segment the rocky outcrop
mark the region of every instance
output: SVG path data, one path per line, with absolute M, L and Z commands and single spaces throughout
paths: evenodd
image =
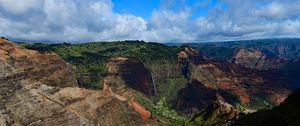
M 178 52 L 177 56 L 178 54 L 178 63 L 179 67 L 181 70 L 182 75 L 186 78 L 190 78 L 191 73 L 190 69 L 190 65 L 193 64 L 198 64 L 204 61 L 205 59 L 206 58 L 197 51 L 192 48 L 188 47 L 183 47 L 183 49 L 179 52 Z
M 151 116 L 151 112 L 147 110 L 146 109 L 145 107 L 133 100 L 130 100 L 129 103 L 133 108 L 133 109 L 139 113 L 144 121 L 148 120 L 148 118 L 149 120 Z
M 4 39 L 0 39 L 0 60 L 3 62 L 12 66 L 17 70 L 15 71 L 22 71 L 18 73 L 21 73 L 31 78 L 46 84 L 48 85 L 62 87 L 77 86 L 76 77 L 75 79 L 74 74 L 70 69 L 70 65 L 67 63 L 56 54 L 52 53 L 40 53 L 36 51 L 26 49 L 21 47 L 14 43 L 8 41 L 8 40 Z M 4 73 L 5 76 L 8 73 Z
M 296 126 L 300 125 L 300 110 L 299 108 L 300 104 L 299 99 L 300 101 L 300 90 L 296 90 L 298 91 L 293 92 L 283 103 L 278 106 L 271 109 L 265 110 L 261 110 L 251 114 L 245 116 L 239 120 L 233 125 L 235 126 L 281 126 L 285 125 L 292 126 Z
M 55 126 L 76 125 L 80 126 L 83 125 L 101 125 L 105 126 L 118 125 L 133 125 L 137 126 L 146 124 L 141 118 L 139 114 L 132 109 L 127 102 L 120 101 L 109 94 L 105 92 L 93 91 L 77 88 L 65 88 L 55 92 L 55 88 L 37 84 L 35 87 L 26 87 L 16 91 L 15 95 L 8 99 L 6 99 L 5 106 L 7 112 L 8 117 L 6 121 L 8 125 L 41 125 L 50 126 L 57 125 Z M 50 94 L 54 92 L 54 94 Z
M 229 126 L 233 124 L 242 114 L 240 114 L 240 111 L 236 109 L 234 109 L 234 107 L 225 101 L 221 96 L 217 94 L 217 95 L 208 108 L 201 112 L 197 114 L 186 122 L 185 126 L 213 126 L 211 125 L 218 126 Z
M 24 125 L 63 126 L 69 125 L 78 126 L 86 125 L 91 126 L 96 125 L 103 126 L 122 125 L 141 126 L 146 125 L 146 119 L 149 118 L 149 113 L 137 103 L 126 101 L 107 91 L 96 91 L 78 88 L 71 71 L 68 67 L 68 64 L 59 58 L 56 54 L 40 53 L 35 51 L 27 50 L 5 40 L 1 39 L 0 48 L 0 72 L 4 74 L 0 74 L 0 124 L 4 126 L 9 125 L 13 125 L 20 126 Z
M 263 53 L 262 51 L 255 49 L 250 49 L 242 48 L 237 51 L 232 60 L 233 63 L 241 65 L 248 68 L 264 70 L 273 69 L 279 69 L 282 65 L 283 60 L 281 60 L 275 55 L 267 55 L 267 53 Z
M 257 104 L 257 100 L 262 100 L 260 102 L 265 101 L 271 104 L 279 104 L 290 94 L 293 89 L 293 85 L 295 85 L 291 79 L 288 74 L 284 74 L 280 71 L 274 70 L 260 70 L 248 68 L 240 65 L 221 61 L 203 60 L 197 64 L 188 61 L 187 65 L 188 77 L 190 82 L 186 87 L 181 90 L 175 103 L 175 106 L 177 110 L 186 116 L 190 116 L 206 108 L 213 99 L 214 96 L 218 93 L 228 102 L 231 104 L 240 104 L 244 106 L 261 106 Z M 183 56 L 181 52 L 178 56 L 181 60 Z
M 155 86 L 153 86 L 152 79 L 150 71 L 146 69 L 142 63 L 137 60 L 132 58 L 122 57 L 112 57 L 107 64 L 108 72 L 104 78 L 105 84 L 108 85 L 114 89 L 115 88 L 121 88 L 125 86 L 127 86 L 139 91 L 140 91 L 147 95 L 155 95 L 155 89 L 154 91 Z
M 193 64 L 197 64 L 204 60 L 206 58 L 196 50 L 192 48 L 188 47 L 183 47 L 182 52 L 181 50 L 178 54 L 178 60 L 179 62 L 186 61 L 192 62 Z

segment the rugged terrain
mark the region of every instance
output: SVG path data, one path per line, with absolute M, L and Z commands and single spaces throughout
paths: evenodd
M 109 60 L 107 64 L 108 71 L 105 76 L 103 81 L 105 81 L 104 85 L 111 85 L 109 86 L 118 88 L 121 87 L 128 86 L 134 89 L 142 92 L 147 95 L 152 96 L 156 94 L 155 90 L 153 90 L 157 88 L 152 84 L 152 77 L 150 71 L 145 68 L 143 64 L 137 60 L 132 58 L 122 57 L 114 57 L 110 59 Z M 124 85 L 119 85 L 117 84 L 126 84 Z
M 225 100 L 233 105 L 241 105 L 247 108 L 255 109 L 261 107 L 265 107 L 279 104 L 292 92 L 295 85 L 292 80 L 297 79 L 284 74 L 280 71 L 276 70 L 264 70 L 248 68 L 236 63 L 232 63 L 216 61 L 212 60 L 205 60 L 201 54 L 186 52 L 186 50 L 179 53 L 179 57 L 182 64 L 187 64 L 189 65 L 183 69 L 183 73 L 188 74 L 187 76 L 190 80 L 186 87 L 181 90 L 176 103 L 176 109 L 186 115 L 191 115 L 202 110 L 202 109 L 207 107 L 213 100 L 216 93 L 220 93 L 220 94 Z M 187 55 L 184 61 L 182 54 Z M 198 58 L 191 59 L 196 56 Z M 183 63 L 183 61 L 189 62 L 187 63 Z M 267 102 L 260 102 L 265 101 Z
M 184 124 L 187 126 L 213 126 L 211 125 L 218 126 L 229 126 L 235 123 L 236 120 L 242 116 L 240 111 L 236 109 L 231 105 L 226 102 L 218 93 L 215 97 L 215 98 L 208 108 L 201 112 L 197 114 L 192 118 L 188 119 L 186 123 Z
M 0 90 L 1 94 L 0 101 L 0 124 L 5 126 L 6 125 L 50 125 L 48 126 L 59 125 L 63 126 L 70 125 L 101 125 L 105 126 L 118 125 L 135 125 L 139 126 L 148 124 L 155 125 L 160 125 L 154 121 L 148 120 L 152 114 L 133 99 L 123 99 L 108 91 L 102 91 L 83 89 L 78 87 L 75 77 L 68 64 L 57 55 L 52 53 L 42 53 L 26 49 L 4 39 L 0 39 L 1 62 L 0 67 L 1 74 L 0 79 Z
M 232 59 L 232 63 L 241 65 L 248 68 L 263 70 L 274 69 L 281 68 L 283 64 L 283 60 L 278 57 L 275 55 L 268 55 L 256 49 L 250 49 L 242 48 L 237 51 Z
M 249 113 L 262 109 L 268 109 L 278 105 L 284 101 L 288 96 L 291 93 L 300 86 L 299 73 L 300 69 L 298 52 L 296 40 L 291 40 L 291 43 L 285 42 L 270 42 L 266 42 L 262 42 L 260 47 L 258 42 L 241 42 L 242 44 L 231 42 L 225 43 L 199 44 L 187 44 L 187 46 L 168 46 L 156 43 L 148 43 L 141 41 L 96 42 L 80 44 L 40 44 L 19 43 L 21 46 L 38 51 L 43 54 L 56 53 L 69 63 L 78 83 L 79 87 L 86 88 L 80 90 L 94 89 L 101 90 L 100 93 L 106 93 L 118 101 L 123 101 L 124 104 L 129 106 L 125 113 L 132 112 L 141 115 L 134 119 L 140 122 L 139 118 L 142 118 L 143 124 L 162 125 L 183 125 L 186 119 L 186 125 L 230 125 L 245 114 Z M 115 115 L 109 115 L 111 118 Z
M 261 110 L 255 113 L 254 113 L 247 115 L 239 120 L 235 125 L 236 126 L 254 126 L 252 125 L 259 126 L 266 126 L 270 125 L 275 126 L 281 126 L 285 125 L 292 126 L 298 126 L 300 123 L 300 112 L 299 108 L 300 102 L 299 103 L 300 97 L 300 91 L 298 90 L 297 90 L 288 97 L 283 103 L 276 107 L 272 109 L 266 110 Z

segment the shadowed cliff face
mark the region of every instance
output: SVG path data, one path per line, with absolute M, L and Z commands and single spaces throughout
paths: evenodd
M 239 110 L 235 109 L 232 105 L 227 103 L 219 94 L 217 94 L 214 99 L 205 110 L 193 116 L 192 118 L 188 119 L 186 123 L 184 124 L 187 126 L 213 126 L 211 125 L 218 126 L 229 126 L 233 124 L 241 115 Z
M 268 110 L 261 110 L 251 114 L 245 116 L 239 120 L 237 122 L 234 126 L 281 126 L 287 125 L 290 126 L 298 126 L 300 123 L 300 108 L 299 110 L 300 101 L 299 103 L 300 97 L 300 90 L 296 90 L 298 91 L 293 92 L 283 103 L 278 106 Z
M 188 116 L 190 116 L 201 111 L 200 110 L 199 108 L 205 108 L 207 107 L 209 103 L 211 103 L 216 93 L 216 90 L 213 89 L 205 86 L 200 82 L 196 80 L 193 80 L 191 83 L 187 84 L 187 85 L 185 88 L 181 89 L 178 95 L 178 99 L 177 99 L 175 107 L 176 107 L 176 110 L 180 111 L 183 115 Z
M 107 64 L 108 72 L 108 73 L 104 80 L 107 84 L 112 86 L 113 87 L 122 87 L 122 84 L 124 84 L 130 87 L 134 89 L 142 92 L 147 95 L 154 95 L 154 87 L 152 83 L 152 79 L 150 71 L 146 69 L 142 63 L 137 60 L 132 58 L 118 57 L 112 57 Z
M 207 60 L 198 54 L 193 56 L 198 56 L 195 60 L 191 60 L 187 54 L 190 53 L 183 51 L 178 54 L 181 65 L 189 67 L 182 67 L 183 73 L 189 78 L 190 82 L 185 88 L 181 90 L 178 98 L 176 102 L 176 109 L 185 115 L 188 116 L 192 115 L 207 107 L 210 102 L 212 101 L 214 96 L 218 93 L 228 102 L 233 105 L 238 103 L 246 106 L 253 105 L 257 104 L 257 100 L 261 100 L 266 101 L 273 104 L 278 104 L 284 101 L 285 98 L 294 90 L 293 87 L 298 84 L 293 83 L 293 78 L 283 72 L 279 70 L 259 70 L 245 67 L 241 65 L 237 64 L 220 61 L 215 61 Z M 243 55 L 256 56 L 255 53 L 251 54 L 244 54 L 248 52 L 243 52 Z M 243 60 L 251 65 L 251 61 Z
M 0 72 L 4 74 L 0 74 L 0 124 L 5 125 L 27 125 L 62 126 L 71 125 L 75 126 L 90 125 L 101 125 L 105 126 L 120 125 L 142 126 L 146 125 L 145 120 L 150 116 L 144 108 L 133 101 L 130 103 L 119 98 L 109 92 L 103 91 L 95 91 L 78 88 L 75 80 L 66 62 L 60 59 L 57 55 L 45 53 L 44 54 L 34 51 L 21 48 L 6 40 L 0 40 Z

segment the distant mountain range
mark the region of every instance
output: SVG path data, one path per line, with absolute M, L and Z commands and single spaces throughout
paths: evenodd
M 235 41 L 217 42 L 195 43 L 168 43 L 165 45 L 187 45 L 196 48 L 201 52 L 213 58 L 222 60 L 231 58 L 231 57 L 235 51 L 239 48 L 254 48 L 259 50 L 263 52 L 267 55 L 269 56 L 273 56 L 275 55 L 282 59 L 290 60 L 291 59 L 299 58 L 300 56 L 300 39 L 296 38 L 284 38 L 282 39 L 265 39 L 249 40 Z

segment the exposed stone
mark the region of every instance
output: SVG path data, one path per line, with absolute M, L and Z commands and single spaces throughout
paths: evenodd
M 225 101 L 221 96 L 217 94 L 215 98 L 209 106 L 208 108 L 207 108 L 203 111 L 195 115 L 194 117 L 187 121 L 187 124 L 190 126 L 212 126 L 210 125 L 219 126 L 229 126 L 233 124 L 241 115 L 239 110 L 233 108 L 233 106 Z
M 233 63 L 241 65 L 248 68 L 265 70 L 272 69 L 277 69 L 281 67 L 282 65 L 282 60 L 281 60 L 276 56 L 269 56 L 259 50 L 255 49 L 250 49 L 242 48 L 240 49 L 239 49 L 235 55 L 232 60 Z
M 105 83 L 109 85 L 115 93 L 117 89 L 113 89 L 116 88 L 121 88 L 127 86 L 142 92 L 147 95 L 154 95 L 154 87 L 152 83 L 152 80 L 150 71 L 146 69 L 142 63 L 137 60 L 132 58 L 122 57 L 112 57 L 107 64 L 108 70 L 108 72 L 104 79 Z
M 25 74 L 32 79 L 34 79 L 49 85 L 61 87 L 77 86 L 76 78 L 75 78 L 74 74 L 70 69 L 70 67 L 68 63 L 67 63 L 56 54 L 52 53 L 42 53 L 35 51 L 26 49 L 21 47 L 14 43 L 8 41 L 8 40 L 4 39 L 0 39 L 0 60 L 5 63 L 15 67 L 16 71 L 21 71 Z M 6 74 L 9 69 L 2 68 L 1 70 L 4 71 L 4 75 L 2 74 L 3 77 Z
M 273 70 L 260 70 L 249 68 L 243 66 L 238 64 L 230 63 L 219 61 L 203 60 L 200 62 L 194 63 L 193 60 L 183 60 L 187 56 L 184 54 L 189 54 L 184 52 L 178 54 L 179 63 L 183 66 L 188 66 L 181 69 L 185 71 L 186 75 L 190 82 L 185 88 L 181 89 L 180 93 L 176 101 L 175 106 L 177 110 L 186 116 L 191 116 L 207 107 L 212 100 L 214 96 L 218 93 L 228 102 L 231 104 L 235 104 L 240 103 L 246 106 L 251 104 L 255 102 L 255 98 L 260 98 L 260 100 L 263 100 L 273 104 L 279 104 L 291 93 L 294 83 L 288 79 L 287 75 L 283 74 L 279 71 Z M 253 54 L 248 54 L 252 57 L 256 57 L 255 53 Z M 241 53 L 240 52 L 240 57 L 243 57 Z
M 0 39 L 0 72 L 4 74 L 0 74 L 0 121 L 1 125 L 24 126 L 22 125 L 47 126 L 66 126 L 70 125 L 75 126 L 92 125 L 103 126 L 125 125 L 136 126 L 141 126 L 146 125 L 145 120 L 149 118 L 149 113 L 140 105 L 135 103 L 129 104 L 127 101 L 121 100 L 111 93 L 106 91 L 96 91 L 78 88 L 73 75 L 66 62 L 59 58 L 56 54 L 42 53 L 22 48 L 6 40 Z

